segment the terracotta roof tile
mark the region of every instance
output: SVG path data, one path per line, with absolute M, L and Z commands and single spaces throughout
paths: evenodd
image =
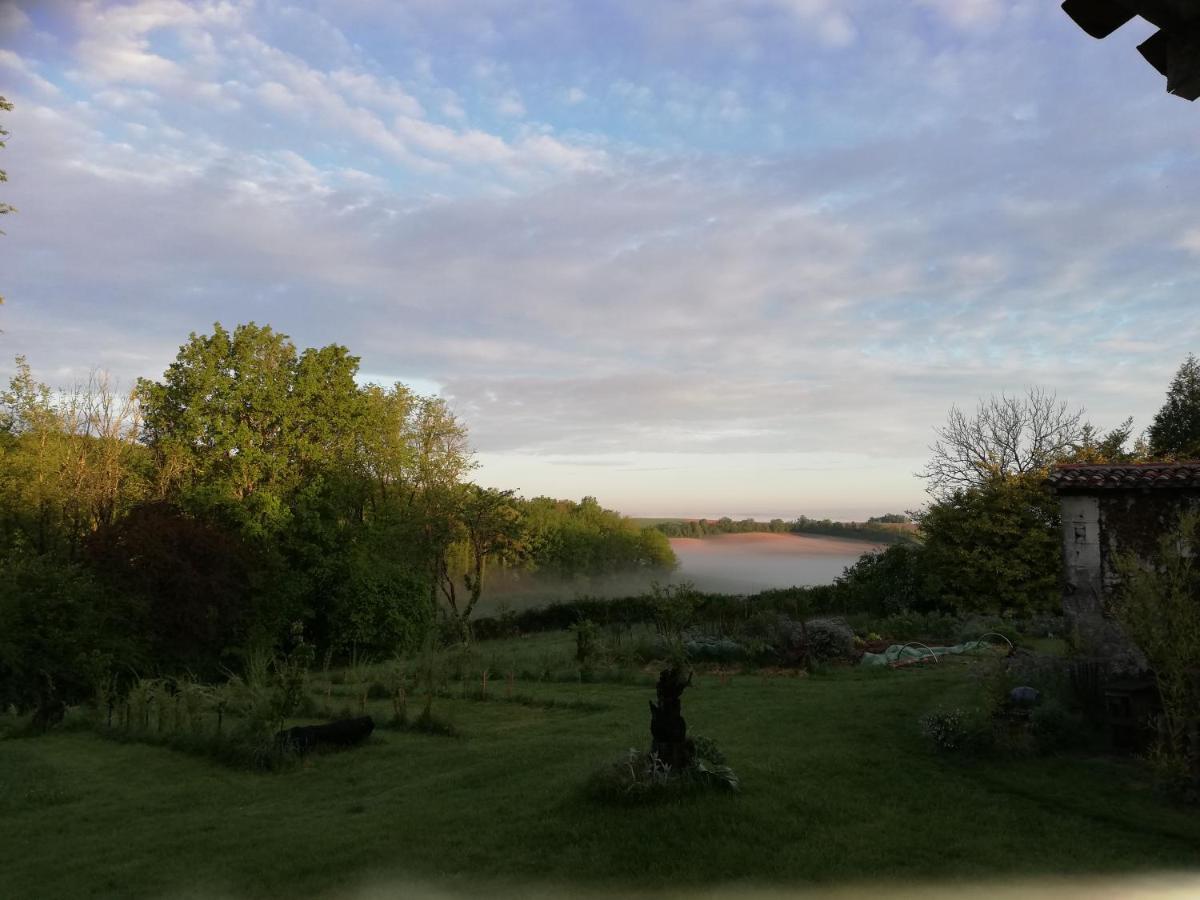
M 1047 478 L 1047 484 L 1056 489 L 1117 489 L 1149 487 L 1154 488 L 1200 488 L 1200 460 L 1175 463 L 1158 463 L 1111 465 L 1066 464 L 1055 466 Z

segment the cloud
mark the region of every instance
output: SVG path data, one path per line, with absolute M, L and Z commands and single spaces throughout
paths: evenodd
M 373 71 L 378 65 L 348 42 L 342 31 L 312 12 L 259 22 L 257 9 L 228 2 L 185 4 L 176 0 L 140 0 L 130 4 L 110 5 L 93 2 L 81 6 L 75 19 L 79 33 L 71 56 L 76 69 L 95 89 L 95 95 L 114 109 L 134 111 L 163 125 L 198 103 L 213 112 L 245 115 L 252 129 L 266 136 L 258 110 L 282 119 L 274 133 L 294 133 L 317 126 L 421 174 L 448 173 L 450 165 L 477 166 L 503 178 L 524 181 L 558 169 L 573 171 L 602 164 L 603 155 L 593 147 L 573 146 L 544 130 L 535 136 L 502 134 L 465 123 L 467 115 L 455 91 L 437 84 L 407 85 L 396 77 Z M 335 39 L 337 67 L 323 68 L 285 49 L 285 45 L 308 48 L 312 34 Z M 525 109 L 518 91 L 509 88 L 496 99 L 497 111 L 506 118 L 524 118 Z M 433 121 L 414 88 L 428 94 L 447 121 Z M 157 50 L 164 40 L 175 42 L 175 54 Z M 235 118 L 220 130 L 237 133 Z M 261 38 L 260 34 L 275 35 L 278 45 Z
M 509 90 L 502 95 L 497 101 L 497 112 L 502 116 L 518 118 L 525 116 L 526 110 L 523 102 L 519 94 L 515 91 Z
M 1187 106 L 1107 68 L 1091 42 L 1045 46 L 1046 17 L 1016 3 L 998 19 L 983 3 L 952 10 L 813 1 L 675 4 L 534 4 L 529 19 L 506 25 L 500 4 L 483 2 L 456 24 L 453 4 L 321 5 L 297 19 L 264 5 L 148 3 L 95 6 L 52 40 L 27 36 L 0 53 L 0 66 L 18 75 L 4 198 L 20 208 L 4 239 L 4 336 L 44 371 L 67 372 L 105 364 L 125 378 L 160 373 L 188 332 L 250 319 L 273 324 L 303 344 L 346 343 L 372 372 L 401 372 L 441 387 L 490 456 L 564 459 L 655 452 L 713 459 L 853 452 L 860 464 L 911 470 L 950 405 L 1040 382 L 1087 406 L 1100 426 L 1152 413 L 1178 360 L 1200 340 L 1193 310 L 1200 242 L 1187 189 L 1200 176 Z M 964 36 L 930 25 L 932 13 L 965 30 Z
M 1200 228 L 1190 228 L 1181 235 L 1177 242 L 1177 246 L 1193 255 L 1200 256 Z
M 919 4 L 933 10 L 947 22 L 957 28 L 969 31 L 985 28 L 994 24 L 1002 18 L 1009 4 L 1003 0 L 918 0 Z

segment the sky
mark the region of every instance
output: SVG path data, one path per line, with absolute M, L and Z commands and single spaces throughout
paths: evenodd
M 42 381 L 64 386 L 101 367 L 123 381 L 160 376 L 188 335 L 252 320 L 288 334 L 299 347 L 343 344 L 361 359 L 363 378 L 443 395 L 470 430 L 481 483 L 574 499 L 588 494 L 630 515 L 856 518 L 918 507 L 927 499 L 919 472 L 949 407 L 1040 384 L 1108 428 L 1132 414 L 1137 430 L 1149 424 L 1180 361 L 1199 349 L 1200 108 L 1172 96 L 1134 48 L 1153 28 L 1137 19 L 1101 42 L 1084 35 L 1051 0 L 413 0 L 0 2 L 0 93 L 13 102 L 0 198 L 18 207 L 0 239 L 0 377 L 24 354 Z

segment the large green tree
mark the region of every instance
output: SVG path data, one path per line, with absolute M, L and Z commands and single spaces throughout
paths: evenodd
M 349 467 L 356 448 L 364 404 L 354 380 L 358 362 L 345 348 L 333 345 L 299 354 L 287 336 L 253 323 L 237 326 L 231 333 L 217 323 L 211 335 L 192 334 L 160 382 L 141 380 L 138 389 L 144 415 L 144 439 L 157 455 L 165 481 L 161 491 L 168 497 L 177 490 L 192 509 L 226 510 L 251 534 L 267 535 L 285 527 L 291 516 L 290 499 L 306 481 L 333 469 Z
M 1172 380 L 1165 403 L 1156 415 L 1148 431 L 1151 455 L 1162 458 L 1183 459 L 1200 458 L 1200 360 L 1190 353 Z
M 252 541 L 275 576 L 259 580 L 271 585 L 269 595 L 257 598 L 259 619 L 281 627 L 303 618 L 316 642 L 335 649 L 366 648 L 371 652 L 392 652 L 432 621 L 442 569 L 461 579 L 469 536 L 457 500 L 472 462 L 464 428 L 441 398 L 417 396 L 404 386 L 357 385 L 358 359 L 337 344 L 299 352 L 286 336 L 252 322 L 229 331 L 217 324 L 210 335 L 191 335 L 160 382 L 141 381 L 145 441 L 155 452 L 160 475 L 158 495 L 201 517 L 235 529 Z M 423 609 L 413 608 L 414 596 L 422 596 Z
M 1059 604 L 1060 539 L 1058 533 L 1059 512 L 1057 498 L 1043 486 L 1041 474 L 998 476 L 974 488 L 956 490 L 928 507 L 919 518 L 924 541 L 920 553 L 923 587 L 940 607 L 965 612 L 1010 612 L 1025 614 L 1053 611 Z

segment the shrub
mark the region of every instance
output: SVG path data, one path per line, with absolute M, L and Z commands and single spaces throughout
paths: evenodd
M 820 662 L 843 659 L 852 659 L 855 654 L 855 635 L 844 619 L 814 619 L 806 623 L 805 630 L 808 642 L 808 653 L 813 660 Z
M 728 638 L 717 638 L 709 636 L 697 636 L 684 641 L 683 646 L 688 660 L 723 663 L 739 661 L 745 657 L 745 649 L 737 642 Z
M 979 754 L 993 747 L 993 736 L 991 720 L 984 711 L 977 708 L 955 708 L 928 713 L 920 721 L 922 734 L 936 752 L 948 754 Z
M 330 644 L 337 647 L 355 647 L 359 652 L 380 655 L 411 651 L 419 647 L 434 625 L 429 603 L 428 583 L 398 563 L 363 554 L 351 554 L 332 597 Z
M 1155 675 L 1163 709 L 1158 721 L 1158 740 L 1153 760 L 1165 780 L 1181 788 L 1189 796 L 1200 795 L 1200 567 L 1195 563 L 1200 549 L 1200 513 L 1192 512 L 1181 516 L 1176 527 L 1160 538 L 1154 558 L 1147 565 L 1129 553 L 1118 556 L 1116 566 L 1123 583 L 1114 605 L 1117 616 L 1145 655 Z
M 1030 717 L 1030 729 L 1039 751 L 1043 753 L 1052 753 L 1070 749 L 1080 746 L 1087 736 L 1087 726 L 1081 714 L 1068 710 L 1060 701 L 1050 697 L 1032 710 Z
M 698 745 L 695 760 L 687 769 L 675 772 L 653 752 L 632 748 L 625 754 L 595 771 L 588 781 L 588 793 L 596 799 L 612 802 L 627 803 L 650 802 L 678 798 L 709 790 L 736 792 L 740 790 L 740 782 L 733 770 L 723 763 L 701 755 Z M 715 745 L 708 741 L 707 746 L 710 753 L 715 751 Z
M 696 757 L 714 765 L 726 765 L 726 758 L 713 739 L 702 736 L 696 736 L 692 738 Z
M 807 662 L 807 649 L 803 625 L 783 615 L 774 612 L 762 611 L 753 615 L 744 623 L 737 636 L 738 641 L 746 648 L 747 654 L 761 664 L 801 666 Z
M 575 657 L 582 670 L 591 669 L 601 652 L 599 629 L 592 621 L 585 619 L 572 626 L 576 643 L 576 653 Z
M 837 582 L 842 597 L 844 609 L 885 615 L 908 609 L 920 608 L 929 604 L 928 594 L 924 586 L 924 576 L 921 569 L 921 546 L 914 544 L 895 544 L 882 551 L 863 554 L 856 563 L 846 569 Z
M 127 665 L 138 665 L 143 658 L 142 649 L 129 635 L 140 633 L 129 606 L 98 584 L 87 570 L 44 556 L 16 554 L 0 561 L 0 706 L 14 705 L 20 712 L 38 710 L 38 722 L 45 726 L 60 718 L 65 707 L 94 697 L 99 681 L 108 679 L 118 660 Z
M 666 640 L 678 640 L 684 630 L 691 622 L 701 597 L 692 583 L 685 582 L 675 585 L 661 585 L 656 583 L 651 586 L 651 596 L 654 609 L 654 620 L 656 631 Z

